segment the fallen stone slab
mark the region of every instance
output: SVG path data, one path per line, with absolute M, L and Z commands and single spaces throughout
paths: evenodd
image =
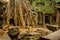
M 2 34 L 4 35 L 0 35 L 0 40 L 11 40 L 9 36 L 7 35 L 9 34 Z
M 9 36 L 4 30 L 0 29 L 0 40 L 11 40 Z
M 57 31 L 52 33 L 47 35 L 48 36 L 44 36 L 39 39 L 41 40 L 46 40 L 44 39 L 51 40 L 60 40 L 60 30 Z
M 58 30 L 59 28 L 60 30 L 60 27 L 56 25 L 54 25 L 46 24 L 46 27 L 50 30 L 54 32 Z

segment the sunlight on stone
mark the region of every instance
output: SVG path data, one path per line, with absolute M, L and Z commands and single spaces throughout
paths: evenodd
M 2 1 L 8 2 L 10 0 L 4 0 Z

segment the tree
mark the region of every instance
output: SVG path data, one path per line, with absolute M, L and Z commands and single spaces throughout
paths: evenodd
M 60 20 L 60 0 L 55 0 L 56 6 L 57 11 L 56 9 L 57 14 L 56 23 L 56 25 L 60 26 L 60 22 L 59 24 Z
M 1 0 L 0 1 L 0 25 L 2 29 L 3 19 L 7 16 L 4 16 L 4 14 L 6 7 L 6 2 L 4 2 Z

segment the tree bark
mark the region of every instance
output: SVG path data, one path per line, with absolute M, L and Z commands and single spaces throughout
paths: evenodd
M 14 14 L 13 12 L 14 16 L 14 23 L 16 27 L 17 25 L 17 18 L 16 7 L 16 0 L 13 0 L 13 10 Z
M 20 2 L 20 6 L 19 9 L 20 7 L 19 12 L 19 18 L 21 23 L 24 29 L 25 26 L 25 23 L 23 17 L 22 6 L 21 7 L 22 4 Z
M 9 23 L 10 19 L 10 0 L 7 5 L 8 5 L 7 12 L 7 19 L 6 20 L 7 26 L 8 28 L 10 21 Z

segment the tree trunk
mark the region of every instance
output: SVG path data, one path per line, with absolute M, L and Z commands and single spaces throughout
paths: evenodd
M 50 24 L 52 25 L 53 24 L 52 17 L 50 14 Z
M 14 19 L 14 23 L 16 27 L 17 25 L 17 18 L 16 7 L 16 0 L 13 0 L 13 9 Z
M 40 21 L 42 25 L 42 13 L 40 13 Z
M 59 26 L 59 20 L 60 22 L 59 18 L 60 16 L 59 11 L 57 11 L 57 15 L 55 16 L 57 16 L 56 21 L 56 25 Z M 57 29 L 58 31 L 58 28 Z
M 19 18 L 21 23 L 24 29 L 25 26 L 25 23 L 23 17 L 23 15 L 21 3 L 20 2 L 20 6 L 19 9 L 20 7 L 19 12 Z
M 43 13 L 43 24 L 45 28 L 45 13 Z
M 35 27 L 35 24 L 32 18 L 32 14 L 31 7 L 29 1 L 26 1 L 27 8 L 26 12 L 27 10 L 28 18 L 29 24 L 33 25 L 31 26 L 34 27 Z
M 7 5 L 8 5 L 7 12 L 7 20 L 6 18 L 7 28 L 9 26 L 10 16 L 10 0 Z

